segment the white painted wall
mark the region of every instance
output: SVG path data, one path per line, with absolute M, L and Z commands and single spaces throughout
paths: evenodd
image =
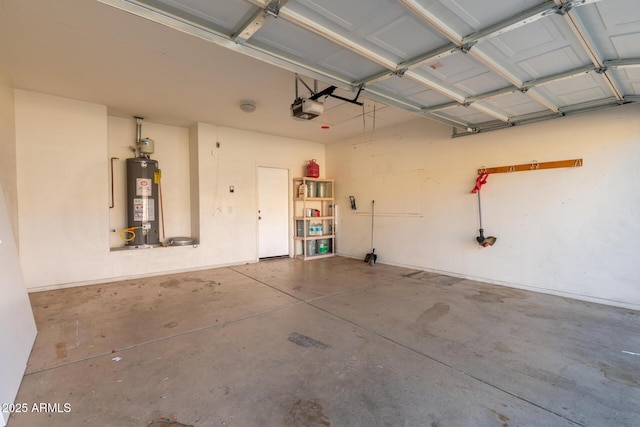
M 363 144 L 361 136 L 326 147 L 313 143 L 200 123 L 186 129 L 157 125 L 145 119 L 142 135 L 155 138 L 167 193 L 172 193 L 170 234 L 197 235 L 201 246 L 117 251 L 109 250 L 117 220 L 109 210 L 109 156 L 126 157 L 126 147 L 135 136 L 135 121 L 107 116 L 105 107 L 35 93 L 15 91 L 20 252 L 27 287 L 33 290 L 257 261 L 257 166 L 287 167 L 291 177 L 303 175 L 306 160 L 314 158 L 320 163 L 322 176 L 334 178 L 339 209 L 338 252 L 343 255 L 363 258 L 370 248 L 370 200 L 376 199 L 376 246 L 380 262 L 408 266 L 604 303 L 640 309 L 640 267 L 634 255 L 635 237 L 640 235 L 640 222 L 633 213 L 640 202 L 640 126 L 638 106 L 628 106 L 451 140 L 449 128 L 421 119 L 397 128 L 376 131 L 373 142 Z M 583 157 L 585 167 L 492 175 L 482 192 L 485 233 L 498 236 L 497 245 L 481 249 L 474 240 L 478 232 L 477 199 L 471 193 L 479 167 L 560 160 Z M 359 211 L 348 210 L 348 195 L 357 197 Z
M 258 240 L 257 203 L 257 167 L 264 166 L 287 168 L 291 178 L 303 175 L 307 159 L 316 159 L 321 165 L 325 166 L 324 145 L 310 142 L 296 141 L 275 136 L 205 124 L 198 124 L 199 180 L 200 197 L 199 204 L 199 224 L 201 244 L 212 258 L 223 264 L 234 263 L 240 261 L 257 261 Z M 289 231 L 291 249 L 293 244 L 293 221 Z M 234 194 L 228 191 L 231 185 L 235 188 Z
M 57 97 L 15 90 L 17 167 L 20 257 L 26 283 L 29 287 L 36 283 L 48 284 L 77 282 L 89 278 L 109 278 L 108 266 L 103 261 L 109 250 L 107 175 L 107 124 L 106 107 Z
M 9 218 L 15 241 L 18 241 L 18 220 L 17 197 L 16 164 L 15 112 L 14 92 L 4 67 L 0 63 L 0 184 L 4 189 Z
M 21 271 L 17 248 L 14 241 L 5 202 L 4 193 L 0 186 L 0 334 L 0 391 L 0 403 L 10 404 L 14 401 L 27 365 L 27 361 L 37 333 L 34 319 Z M 8 421 L 10 413 L 0 408 L 0 426 L 4 426 Z
M 188 129 L 159 125 L 147 119 L 143 123 L 143 136 L 154 138 L 156 153 L 151 157 L 158 160 L 162 169 L 166 216 L 167 237 L 196 236 L 201 244 L 197 246 L 112 251 L 109 247 L 121 244 L 112 229 L 121 227 L 124 220 L 124 160 L 129 154 L 127 147 L 135 140 L 135 121 L 107 116 L 106 107 L 32 92 L 15 91 L 17 148 L 18 154 L 17 173 L 21 256 L 27 287 L 32 290 L 87 284 L 128 278 L 257 261 L 257 166 L 273 166 L 287 168 L 291 176 L 300 176 L 308 159 L 315 158 L 324 166 L 324 145 L 206 124 L 197 124 Z M 110 157 L 120 157 L 115 170 L 116 208 L 109 210 L 110 198 L 109 161 Z M 235 193 L 229 193 L 229 185 L 235 186 Z
M 15 238 L 17 227 L 17 206 L 15 146 L 14 105 L 13 92 L 1 66 L 0 68 L 0 350 L 0 403 L 10 403 L 14 401 L 26 367 L 27 360 L 37 333 L 20 265 Z M 6 425 L 10 414 L 0 410 L 0 426 Z
M 0 68 L 0 349 L 0 403 L 10 404 L 15 400 L 37 332 L 22 274 L 15 238 L 17 226 L 17 213 L 14 108 L 13 92 L 2 68 Z M 10 414 L 0 409 L 0 426 L 4 426 L 8 421 Z
M 336 193 L 339 206 L 338 249 L 341 254 L 360 258 L 370 250 L 370 202 L 376 200 L 375 245 L 379 262 L 413 267 L 586 300 L 640 309 L 640 264 L 638 260 L 637 239 L 640 234 L 640 219 L 637 214 L 640 195 L 640 105 L 631 105 L 451 140 L 449 128 L 420 119 L 399 128 L 377 131 L 373 142 L 364 144 L 361 137 L 327 147 L 328 175 L 336 180 Z M 584 167 L 491 175 L 482 190 L 483 223 L 486 234 L 498 236 L 496 246 L 482 249 L 475 241 L 478 231 L 477 197 L 472 194 L 478 168 L 570 159 L 584 158 Z M 348 209 L 348 195 L 357 197 L 358 211 Z

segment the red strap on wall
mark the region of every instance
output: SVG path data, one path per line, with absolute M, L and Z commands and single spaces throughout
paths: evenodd
M 480 190 L 482 185 L 486 184 L 487 180 L 489 174 L 486 172 L 482 172 L 478 177 L 476 180 L 476 184 L 473 190 L 472 189 L 472 193 L 476 194 L 478 190 Z

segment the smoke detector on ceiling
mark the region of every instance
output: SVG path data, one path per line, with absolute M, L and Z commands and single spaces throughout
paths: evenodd
M 253 112 L 256 110 L 256 106 L 254 101 L 243 101 L 240 105 L 240 109 L 244 112 L 249 113 Z

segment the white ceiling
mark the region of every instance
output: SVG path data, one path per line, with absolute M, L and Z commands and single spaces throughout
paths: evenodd
M 107 105 L 111 115 L 126 117 L 141 116 L 152 122 L 186 127 L 198 121 L 327 143 L 371 131 L 374 125 L 379 128 L 423 117 L 451 126 L 457 135 L 506 127 L 640 100 L 640 8 L 635 0 L 456 0 L 139 0 L 0 0 L 0 62 L 17 88 Z M 363 121 L 363 107 L 331 97 L 325 98 L 325 114 L 309 122 L 292 119 L 289 108 L 295 98 L 295 72 L 313 89 L 314 78 L 318 80 L 318 91 L 336 85 L 335 95 L 354 100 L 360 88 L 366 114 Z M 240 112 L 239 105 L 243 100 L 253 100 L 258 108 L 252 113 Z M 300 97 L 312 96 L 303 85 L 299 85 Z

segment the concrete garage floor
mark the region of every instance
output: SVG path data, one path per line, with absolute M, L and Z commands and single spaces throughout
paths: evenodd
M 640 312 L 495 286 L 436 274 L 337 257 L 310 261 L 279 259 L 247 265 L 30 294 L 39 332 L 16 403 L 27 403 L 29 410 L 11 416 L 8 427 L 61 426 L 382 426 L 640 426 Z M 51 403 L 47 412 L 32 411 L 32 404 Z

